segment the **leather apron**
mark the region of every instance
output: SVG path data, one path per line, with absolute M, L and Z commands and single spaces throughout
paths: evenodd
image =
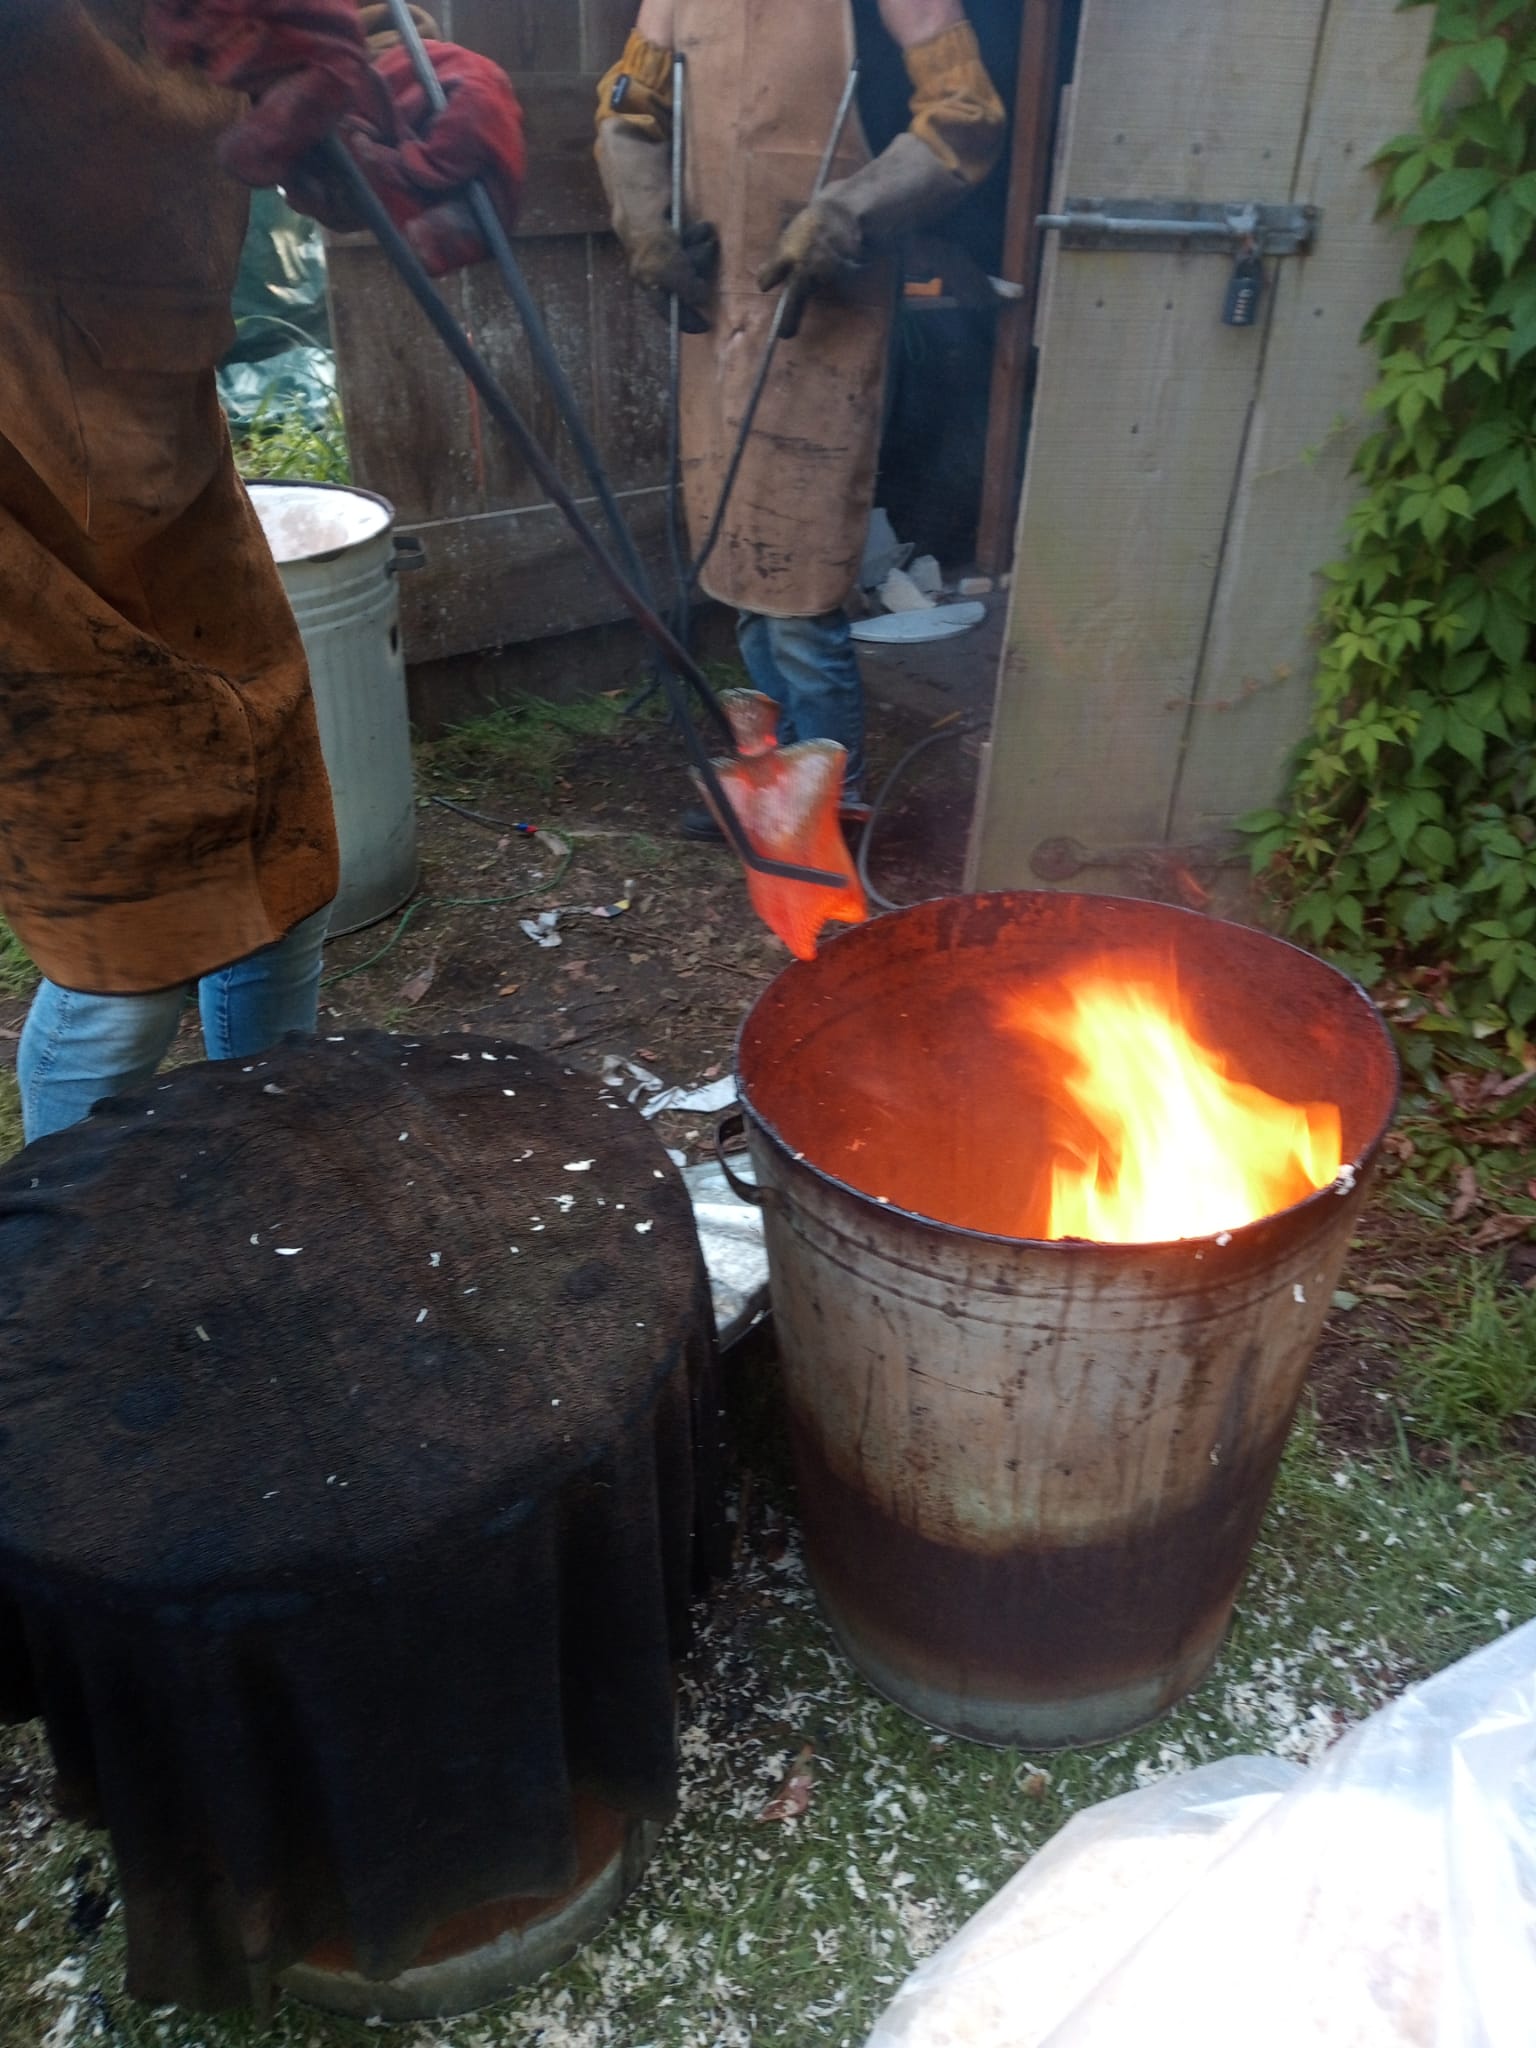
M 217 395 L 214 367 L 234 336 L 229 304 L 243 238 L 248 195 L 216 166 L 215 142 L 244 104 L 188 72 L 165 70 L 144 48 L 141 0 L 0 0 L 0 127 L 7 167 L 0 185 L 0 908 L 45 975 L 66 987 L 100 993 L 144 992 L 181 983 L 275 941 L 336 893 L 335 832 L 303 649 L 278 574 L 236 470 Z
M 783 228 L 809 200 L 854 55 L 853 25 L 848 0 L 675 0 L 674 45 L 686 58 L 686 218 L 714 221 L 722 242 L 719 290 L 710 333 L 682 338 L 680 461 L 689 529 L 695 552 L 705 539 L 765 346 L 777 297 L 758 290 L 755 273 L 773 254 Z M 840 291 L 809 300 L 797 338 L 780 343 L 719 537 L 700 579 L 707 594 L 739 608 L 784 617 L 813 616 L 842 605 L 860 567 L 873 493 L 893 296 L 890 265 L 874 263 Z M 856 112 L 852 111 L 830 177 L 844 177 L 870 160 Z

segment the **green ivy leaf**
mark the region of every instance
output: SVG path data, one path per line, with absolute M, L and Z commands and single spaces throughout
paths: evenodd
M 1455 859 L 1456 849 L 1452 835 L 1442 826 L 1435 824 L 1424 824 L 1416 833 L 1413 843 L 1415 854 L 1428 864 L 1440 868 L 1449 867 Z
M 1509 446 L 1481 463 L 1472 478 L 1468 492 L 1470 507 L 1475 512 L 1484 511 L 1515 491 L 1529 467 L 1529 459 L 1523 447 Z
M 1530 637 L 1530 627 L 1523 614 L 1502 590 L 1490 591 L 1485 632 L 1488 643 L 1500 661 L 1510 668 L 1525 660 Z
M 1453 706 L 1448 710 L 1446 722 L 1446 743 L 1473 766 L 1480 766 L 1486 750 L 1486 735 L 1479 727 L 1463 717 Z
M 1476 168 L 1458 168 L 1437 173 L 1403 205 L 1402 218 L 1411 225 L 1461 221 L 1499 187 L 1500 177 L 1496 171 Z
M 1419 88 L 1419 102 L 1427 125 L 1433 127 L 1444 109 L 1447 99 L 1467 70 L 1464 50 L 1453 48 L 1441 51 L 1430 58 L 1421 77 Z
M 1465 61 L 1482 82 L 1486 92 L 1492 94 L 1503 76 L 1509 57 L 1509 46 L 1502 38 L 1492 37 L 1481 42 L 1466 53 Z

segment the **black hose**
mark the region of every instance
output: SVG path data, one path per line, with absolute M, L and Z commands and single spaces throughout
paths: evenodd
M 856 873 L 866 896 L 882 910 L 893 911 L 913 907 L 893 902 L 874 887 L 868 875 L 868 860 L 877 824 L 907 769 L 924 751 L 941 741 L 964 737 L 979 729 L 975 722 L 963 721 L 925 735 L 904 753 L 886 778 L 875 801 L 860 839 L 856 859 Z

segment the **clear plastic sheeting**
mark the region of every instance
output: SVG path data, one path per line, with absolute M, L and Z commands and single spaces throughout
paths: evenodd
M 761 1209 L 741 1199 L 731 1188 L 720 1165 L 706 1161 L 682 1170 L 708 1272 L 719 1341 L 723 1348 L 736 1340 L 766 1312 L 769 1304 L 769 1276 Z M 735 1164 L 739 1178 L 753 1180 L 752 1164 L 744 1159 Z
M 237 338 L 219 369 L 220 399 L 233 428 L 240 434 L 295 418 L 317 428 L 332 418 L 336 405 L 336 375 L 330 340 L 323 239 L 317 223 L 295 213 L 275 190 L 253 194 L 251 216 L 232 299 Z
M 1529 2048 L 1536 2035 L 1536 1621 L 1408 1692 L 1352 1732 L 1311 1771 L 1263 1756 L 1227 1759 L 1120 1797 L 1077 1816 L 961 1931 L 907 1980 L 871 2035 L 867 2048 L 1142 2048 L 1165 2041 L 1196 2048 Z

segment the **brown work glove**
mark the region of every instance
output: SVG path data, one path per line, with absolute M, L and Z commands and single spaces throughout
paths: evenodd
M 368 0 L 358 6 L 359 22 L 371 56 L 376 56 L 399 40 L 391 8 L 382 0 Z M 412 4 L 409 10 L 423 39 L 429 41 L 439 41 L 443 38 L 440 26 L 422 7 Z
M 767 292 L 787 282 L 781 336 L 791 339 L 797 333 L 807 297 L 847 279 L 881 241 L 935 220 L 986 175 L 1000 150 L 1006 115 L 982 63 L 972 28 L 964 21 L 904 53 L 913 90 L 911 127 L 869 164 L 851 176 L 831 184 L 788 225 L 771 260 L 758 272 L 759 287 Z
M 691 223 L 679 233 L 671 219 L 671 52 L 647 41 L 633 32 L 624 55 L 599 84 L 595 156 L 608 199 L 613 228 L 624 249 L 631 276 L 666 318 L 676 297 L 681 329 L 690 333 L 706 332 L 719 251 L 716 230 L 706 222 Z

